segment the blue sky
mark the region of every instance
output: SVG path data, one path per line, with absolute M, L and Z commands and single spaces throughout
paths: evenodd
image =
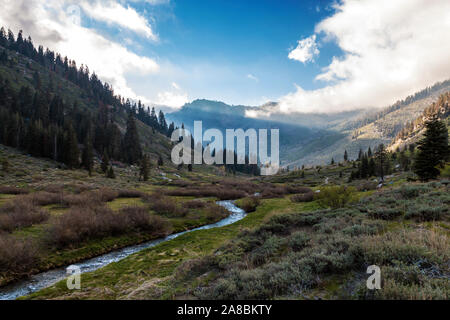
M 450 38 L 450 1 L 446 0 L 296 0 L 38 0 L 0 0 L 0 25 L 10 28 L 16 33 L 20 30 L 33 38 L 35 44 L 41 44 L 77 61 L 78 65 L 85 64 L 103 80 L 111 84 L 117 93 L 148 104 L 165 105 L 180 107 L 185 103 L 200 98 L 219 100 L 231 104 L 259 105 L 269 101 L 279 102 L 268 110 L 263 108 L 250 116 L 269 115 L 273 113 L 312 112 L 329 113 L 365 108 L 369 109 L 385 107 L 436 82 L 450 79 L 450 42 L 441 40 Z
M 152 28 L 160 39 L 156 42 L 128 33 L 88 19 L 84 21 L 116 41 L 123 41 L 124 37 L 134 42 L 126 45 L 130 50 L 157 60 L 160 65 L 165 66 L 169 70 L 152 76 L 130 77 L 130 83 L 138 95 L 152 95 L 162 90 L 173 90 L 172 83 L 176 83 L 183 91 L 188 93 L 189 100 L 203 98 L 220 100 L 233 104 L 243 104 L 258 105 L 267 100 L 274 100 L 294 90 L 294 83 L 306 89 L 314 89 L 324 84 L 319 81 L 314 81 L 314 77 L 319 73 L 322 67 L 329 64 L 333 55 L 338 51 L 335 46 L 328 44 L 327 50 L 313 63 L 302 63 L 288 58 L 289 51 L 296 46 L 298 40 L 307 37 L 314 32 L 315 24 L 331 13 L 330 2 L 317 0 L 302 1 L 286 0 L 282 1 L 268 0 L 259 1 L 201 0 L 190 1 L 182 0 L 173 0 L 156 6 L 143 2 L 127 2 L 151 22 Z

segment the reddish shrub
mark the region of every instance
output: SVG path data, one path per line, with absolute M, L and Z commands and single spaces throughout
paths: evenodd
M 204 208 L 206 205 L 206 203 L 202 201 L 198 200 L 192 200 L 184 203 L 183 206 L 189 209 L 197 209 Z
M 65 214 L 59 217 L 55 224 L 49 229 L 50 242 L 60 247 L 65 247 L 91 239 L 120 235 L 129 232 L 135 232 L 144 231 L 153 235 L 158 236 L 167 234 L 170 228 L 169 224 L 159 217 L 152 216 L 143 208 L 124 208 L 117 213 L 106 207 L 87 207 L 76 207 L 72 208 Z
M 30 192 L 27 190 L 9 186 L 0 186 L 0 194 L 18 195 L 23 194 L 27 194 Z
M 38 251 L 35 245 L 29 240 L 21 240 L 9 235 L 0 235 L 0 272 L 5 272 L 10 274 L 23 275 L 28 273 L 36 264 L 38 260 Z
M 0 230 L 8 232 L 12 232 L 14 229 L 27 227 L 32 225 L 41 223 L 47 220 L 50 216 L 48 212 L 36 206 L 28 199 L 17 199 L 13 201 L 6 204 L 0 208 Z

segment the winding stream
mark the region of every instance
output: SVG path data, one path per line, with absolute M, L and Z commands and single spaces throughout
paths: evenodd
M 119 261 L 135 253 L 155 246 L 159 244 L 176 238 L 184 234 L 199 230 L 203 230 L 221 227 L 229 225 L 243 219 L 247 215 L 244 211 L 236 206 L 233 201 L 220 201 L 216 203 L 221 205 L 231 213 L 228 217 L 216 223 L 207 225 L 187 231 L 182 232 L 170 235 L 164 238 L 154 240 L 137 245 L 127 247 L 90 259 L 75 264 L 81 269 L 81 273 L 91 272 L 101 268 L 111 263 Z M 22 296 L 28 295 L 35 292 L 50 286 L 66 278 L 67 277 L 66 268 L 58 268 L 31 276 L 31 277 L 1 288 L 0 289 L 0 300 L 12 300 Z

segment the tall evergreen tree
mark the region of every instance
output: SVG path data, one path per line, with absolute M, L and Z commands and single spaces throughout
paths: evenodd
M 139 136 L 134 116 L 132 113 L 129 113 L 127 124 L 127 129 L 124 137 L 123 144 L 124 160 L 130 164 L 134 164 L 138 162 L 142 157 L 142 153 Z
M 102 171 L 106 174 L 108 170 L 110 164 L 108 154 L 105 150 L 105 152 L 103 154 L 101 166 Z
M 383 180 L 386 173 L 386 167 L 388 160 L 388 155 L 386 150 L 384 144 L 380 144 L 377 149 L 376 154 L 375 152 L 376 166 L 379 177 Z
M 94 164 L 93 157 L 93 155 L 94 157 L 92 140 L 90 135 L 89 133 L 86 137 L 84 144 L 84 147 L 82 155 L 82 165 L 89 173 L 90 176 L 92 173 L 93 168 Z
M 436 117 L 433 117 L 425 123 L 426 130 L 423 139 L 418 144 L 418 152 L 415 161 L 414 170 L 421 180 L 425 181 L 430 179 L 434 179 L 439 175 L 440 171 L 438 167 L 443 165 L 449 158 L 450 152 L 448 142 L 448 131 L 445 124 Z
M 345 150 L 344 157 L 344 161 L 348 161 L 348 155 L 347 150 Z
M 65 163 L 70 169 L 79 167 L 79 158 L 80 154 L 78 146 L 77 136 L 72 124 L 68 124 L 66 132 L 65 134 L 64 155 Z

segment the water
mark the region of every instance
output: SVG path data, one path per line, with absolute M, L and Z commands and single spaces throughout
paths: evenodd
M 216 203 L 221 205 L 231 213 L 228 217 L 216 223 L 204 226 L 190 230 L 170 235 L 164 238 L 154 240 L 137 245 L 127 247 L 87 260 L 79 262 L 76 266 L 80 268 L 82 273 L 91 272 L 101 268 L 111 263 L 119 261 L 135 253 L 155 246 L 159 244 L 176 238 L 184 234 L 199 230 L 203 230 L 221 227 L 229 225 L 243 219 L 247 215 L 243 210 L 234 205 L 233 201 L 220 201 Z M 66 278 L 67 277 L 66 268 L 59 268 L 31 276 L 31 277 L 1 288 L 0 289 L 0 300 L 12 300 L 22 296 L 28 295 L 32 293 L 48 287 Z

